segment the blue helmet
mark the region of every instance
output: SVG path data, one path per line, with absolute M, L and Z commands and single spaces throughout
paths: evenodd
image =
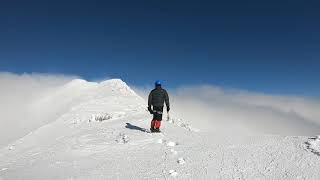
M 155 86 L 161 86 L 161 82 L 162 81 L 159 80 L 155 81 Z

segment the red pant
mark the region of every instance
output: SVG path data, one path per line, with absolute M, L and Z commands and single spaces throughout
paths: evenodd
M 159 129 L 161 125 L 161 121 L 159 120 L 152 120 L 151 123 L 151 128 L 154 129 Z

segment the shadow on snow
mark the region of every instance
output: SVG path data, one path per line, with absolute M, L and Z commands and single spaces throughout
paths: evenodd
M 129 129 L 136 130 L 144 132 L 148 131 L 144 128 L 142 128 L 138 126 L 133 125 L 130 123 L 126 123 L 126 126 L 125 127 Z

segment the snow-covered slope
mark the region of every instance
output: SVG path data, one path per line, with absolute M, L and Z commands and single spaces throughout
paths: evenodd
M 314 138 L 291 136 L 255 135 L 243 135 L 235 136 L 194 128 L 193 124 L 187 123 L 178 117 L 174 117 L 167 121 L 163 120 L 162 127 L 163 133 L 151 134 L 147 132 L 151 117 L 146 110 L 146 102 L 128 87 L 125 83 L 118 79 L 114 79 L 99 83 L 92 83 L 81 80 L 75 80 L 67 84 L 57 91 L 49 96 L 44 97 L 32 106 L 37 107 L 45 106 L 64 96 L 64 112 L 56 120 L 52 121 L 15 142 L 0 150 L 0 179 L 55 179 L 177 179 L 320 179 L 320 157 L 320 137 Z

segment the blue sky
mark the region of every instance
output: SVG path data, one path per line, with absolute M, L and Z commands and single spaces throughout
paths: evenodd
M 157 79 L 161 79 L 168 87 L 173 88 L 185 85 L 211 84 L 225 87 L 279 94 L 293 94 L 311 96 L 319 96 L 320 88 L 319 82 L 320 72 L 320 3 L 316 1 L 271 1 L 172 1 L 167 0 L 155 1 L 60 1 L 13 1 L 1 1 L 0 12 L 0 71 L 6 71 L 18 73 L 28 72 L 75 74 L 89 80 L 95 80 L 107 77 L 114 77 L 121 78 L 130 84 L 139 86 L 151 84 Z

